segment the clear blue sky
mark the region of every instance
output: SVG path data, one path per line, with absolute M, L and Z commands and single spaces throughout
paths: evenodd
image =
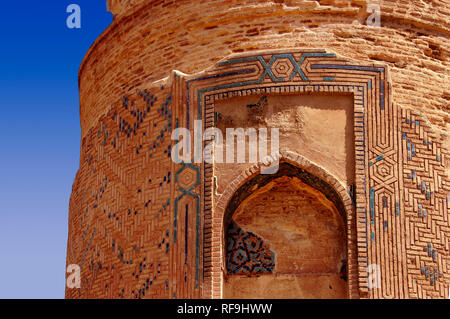
M 65 280 L 65 264 L 68 226 L 68 205 L 73 181 L 78 168 L 80 141 L 79 104 L 77 79 L 79 65 L 90 46 L 112 21 L 112 15 L 106 11 L 105 0 L 59 0 L 29 1 L 2 1 L 0 12 L 0 216 L 0 298 L 64 298 Z M 66 7 L 73 2 L 81 7 L 81 29 L 68 29 L 66 25 Z

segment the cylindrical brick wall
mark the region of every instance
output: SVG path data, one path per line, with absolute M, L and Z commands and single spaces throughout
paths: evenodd
M 447 1 L 434 1 L 428 5 L 422 1 L 346 1 L 342 0 L 314 1 L 273 1 L 249 0 L 243 1 L 174 1 L 114 0 L 112 10 L 117 13 L 111 26 L 97 39 L 88 52 L 80 67 L 79 76 L 82 136 L 94 125 L 107 106 L 113 103 L 124 93 L 146 82 L 151 82 L 166 77 L 172 69 L 191 74 L 203 70 L 232 53 L 266 49 L 289 48 L 325 48 L 339 55 L 361 61 L 381 61 L 389 64 L 395 93 L 394 98 L 396 103 L 425 112 L 429 120 L 441 130 L 448 129 L 449 116 L 445 108 L 448 104 L 449 63 L 450 7 Z M 367 4 L 380 4 L 381 28 L 366 26 Z
M 289 0 L 177 1 L 110 0 L 109 5 L 115 19 L 87 52 L 79 71 L 81 139 L 80 168 L 75 179 L 70 202 L 67 263 L 81 266 L 81 289 L 66 289 L 67 298 L 199 298 L 220 297 L 221 284 L 218 273 L 212 274 L 202 264 L 211 259 L 212 269 L 220 269 L 221 247 L 207 246 L 220 240 L 214 229 L 209 233 L 208 226 L 223 223 L 216 213 L 226 210 L 224 198 L 229 198 L 253 173 L 236 169 L 236 176 L 221 172 L 227 178 L 218 181 L 218 188 L 225 195 L 209 194 L 205 181 L 215 175 L 202 166 L 174 164 L 170 157 L 173 144 L 170 138 L 173 129 L 194 122 L 194 102 L 189 96 L 189 82 L 195 88 L 197 79 L 190 75 L 224 66 L 216 64 L 233 54 L 251 54 L 255 52 L 314 52 L 326 58 L 333 52 L 339 57 L 336 63 L 381 66 L 388 71 L 388 96 L 392 104 L 393 150 L 384 155 L 390 166 L 395 161 L 395 186 L 384 180 L 380 183 L 392 188 L 395 196 L 404 200 L 389 202 L 381 194 L 374 210 L 386 204 L 401 230 L 397 238 L 404 248 L 398 249 L 399 263 L 403 269 L 403 283 L 387 283 L 380 293 L 358 292 L 356 276 L 350 297 L 382 297 L 407 298 L 447 297 L 450 280 L 450 237 L 448 161 L 449 100 L 450 6 L 447 1 L 389 1 L 337 0 L 309 1 Z M 347 206 L 351 206 L 350 187 L 341 179 L 331 184 Z M 380 27 L 367 25 L 368 5 L 380 6 Z M 202 196 L 206 193 L 222 206 L 215 208 Z M 369 175 L 375 162 L 370 156 L 364 168 Z M 324 167 L 322 180 L 335 180 Z M 366 211 L 371 212 L 372 197 L 368 193 Z M 311 173 L 322 172 L 322 168 L 311 165 Z M 212 217 L 198 213 L 212 210 Z M 323 75 L 324 82 L 336 79 Z M 380 129 L 375 126 L 373 135 L 380 134 Z M 298 59 L 300 53 L 292 53 L 292 59 Z M 382 159 L 371 150 L 368 155 Z M 368 81 L 368 90 L 376 83 Z M 357 241 L 352 257 L 355 261 Z M 357 275 L 356 263 L 351 271 Z M 359 285 L 367 279 L 359 277 Z M 358 231 L 355 223 L 351 233 Z M 365 256 L 359 252 L 359 260 Z M 386 278 L 395 277 L 392 272 Z

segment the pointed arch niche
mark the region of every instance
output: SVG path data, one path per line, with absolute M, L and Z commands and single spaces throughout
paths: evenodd
M 357 285 L 357 273 L 350 271 L 348 265 L 356 264 L 354 222 L 354 207 L 347 191 L 333 175 L 299 155 L 288 151 L 282 151 L 279 158 L 280 164 L 277 173 L 268 175 L 260 173 L 260 165 L 255 165 L 237 176 L 227 188 L 218 201 L 214 214 L 222 223 L 218 236 L 212 236 L 216 247 L 221 247 L 220 254 L 221 258 L 220 267 L 210 274 L 217 277 L 212 280 L 220 283 L 213 292 L 217 294 L 214 298 L 262 298 L 268 294 L 278 298 L 351 298 Z M 238 246 L 240 241 L 248 243 L 245 254 L 241 254 Z M 254 253 L 249 251 L 249 247 L 255 247 Z M 258 256 L 251 261 L 251 255 Z
M 259 174 L 249 178 L 235 191 L 229 200 L 224 213 L 223 242 L 223 251 L 225 271 L 223 277 L 223 298 L 315 298 L 348 298 L 347 255 L 354 256 L 347 248 L 348 237 L 346 228 L 347 220 L 351 218 L 351 207 L 345 207 L 342 196 L 328 183 L 291 161 L 283 158 L 276 173 L 271 175 Z M 331 181 L 335 180 L 328 174 L 321 174 Z M 352 273 L 349 281 L 355 281 Z

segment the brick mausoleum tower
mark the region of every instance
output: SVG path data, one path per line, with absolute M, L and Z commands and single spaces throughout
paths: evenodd
M 448 1 L 280 0 L 228 0 L 202 1 L 110 0 L 114 21 L 89 49 L 79 71 L 80 111 L 82 133 L 80 167 L 74 182 L 70 203 L 67 263 L 81 266 L 81 288 L 65 289 L 68 298 L 448 298 L 450 280 L 449 151 L 449 100 L 450 5 Z M 170 138 L 174 128 L 187 128 L 193 132 L 195 120 L 200 120 L 203 128 L 279 128 L 279 155 L 271 159 L 280 163 L 277 173 L 263 174 L 259 163 L 225 164 L 219 160 L 217 148 L 214 152 L 214 163 L 175 163 L 170 156 L 177 141 Z M 380 25 L 375 24 L 379 5 Z

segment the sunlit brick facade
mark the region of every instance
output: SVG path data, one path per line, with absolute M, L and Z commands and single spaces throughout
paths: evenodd
M 70 202 L 67 263 L 81 266 L 81 289 L 65 289 L 68 298 L 448 298 L 450 280 L 449 151 L 449 61 L 450 7 L 446 1 L 281 1 L 183 1 L 110 0 L 114 21 L 89 49 L 79 69 L 81 136 L 80 167 L 75 179 Z M 203 128 L 280 128 L 279 172 L 271 175 L 261 174 L 261 163 L 188 163 L 175 163 L 171 157 L 176 141 L 171 139 L 173 129 L 183 127 L 193 131 L 195 120 L 200 120 Z M 380 26 L 368 25 L 370 4 L 380 6 Z M 378 285 L 373 286 L 374 269 L 379 270 Z

